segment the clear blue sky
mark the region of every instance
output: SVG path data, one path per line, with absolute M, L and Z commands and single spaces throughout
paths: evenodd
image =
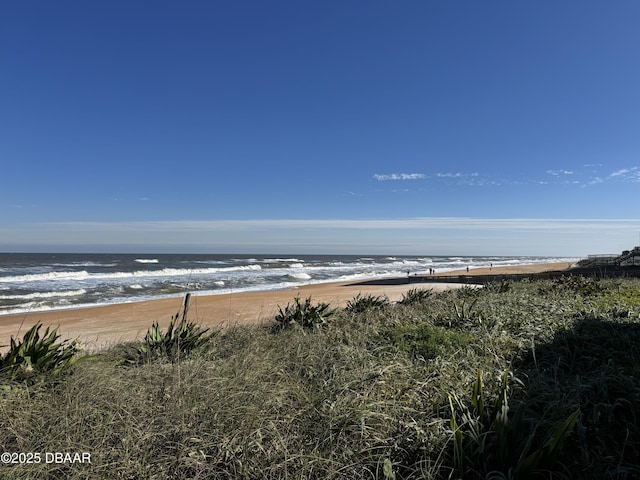
M 640 243 L 640 2 L 634 1 L 370 1 L 61 1 L 2 2 L 0 15 L 0 251 L 119 251 L 566 255 L 618 252 Z

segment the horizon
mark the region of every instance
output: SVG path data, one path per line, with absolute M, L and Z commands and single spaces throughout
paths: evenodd
M 390 4 L 382 1 L 299 5 L 289 0 L 267 5 L 259 1 L 225 4 L 198 1 L 182 5 L 162 0 L 146 5 L 115 0 L 106 4 L 34 1 L 0 6 L 1 90 L 0 151 L 3 167 L 0 195 L 0 252 L 94 251 L 249 252 L 262 251 L 306 254 L 572 256 L 622 252 L 638 242 L 640 186 L 640 89 L 638 2 L 624 0 L 611 4 L 576 1 L 521 6 L 504 0 L 481 5 L 474 2 Z
M 389 258 L 400 257 L 406 257 L 425 258 L 429 257 L 440 258 L 524 258 L 528 257 L 535 258 L 583 258 L 578 256 L 574 257 L 551 255 L 468 255 L 444 254 L 395 254 L 391 253 L 385 254 L 380 254 L 366 253 L 360 254 L 338 253 L 322 253 L 276 252 L 213 252 L 155 251 L 149 252 L 137 251 L 88 251 L 84 252 L 80 251 L 71 250 L 67 251 L 0 251 L 0 255 L 56 255 L 89 256 L 93 255 L 100 256 L 152 256 L 156 255 L 161 256 L 206 256 L 245 257 L 250 258 L 254 257 L 277 258 L 285 258 L 293 255 L 303 257 L 361 257 L 365 258 L 369 256 L 374 257 L 385 257 Z
M 249 254 L 262 251 L 269 254 L 368 255 L 419 255 L 512 256 L 583 257 L 600 254 L 614 254 L 633 247 L 631 242 L 621 241 L 640 236 L 634 221 L 626 219 L 613 220 L 597 219 L 489 219 L 467 218 L 414 218 L 410 219 L 340 220 L 268 220 L 194 221 L 121 223 L 71 222 L 60 225 L 42 225 L 41 230 L 48 242 L 59 234 L 60 227 L 76 240 L 83 239 L 83 243 L 70 243 L 51 248 L 44 245 L 22 245 L 24 252 L 61 253 L 126 253 L 130 252 L 151 253 Z M 128 235 L 131 228 L 135 233 L 139 243 L 101 244 L 101 239 L 106 234 L 118 238 Z M 556 251 L 540 252 L 536 245 L 540 240 L 541 231 L 548 238 L 555 238 Z M 621 239 L 618 249 L 606 251 L 598 247 L 605 236 Z M 326 236 L 321 245 L 303 241 L 310 233 Z M 360 245 L 356 241 L 363 232 L 378 242 Z M 168 236 L 174 238 L 176 244 L 152 243 L 149 239 L 163 239 Z M 477 247 L 481 240 L 491 240 L 492 247 Z M 462 237 L 464 241 L 454 248 L 450 239 Z M 240 246 L 242 238 L 258 238 L 253 242 Z M 579 247 L 574 243 L 578 237 L 584 238 Z M 286 235 L 288 248 L 281 247 Z M 16 252 L 21 248 L 17 246 L 6 250 Z M 214 232 L 217 243 L 211 240 Z M 396 247 L 387 246 L 394 242 Z

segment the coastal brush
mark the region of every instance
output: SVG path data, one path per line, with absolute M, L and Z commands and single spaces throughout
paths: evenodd
M 165 331 L 161 330 L 157 321 L 147 331 L 144 341 L 137 351 L 137 363 L 144 363 L 156 359 L 163 358 L 173 362 L 178 361 L 180 357 L 188 354 L 204 346 L 215 333 L 207 335 L 209 328 L 203 328 L 194 323 L 187 320 L 187 316 L 190 298 L 190 294 L 186 294 L 181 310 L 174 315 Z
M 66 340 L 56 343 L 60 336 L 57 332 L 57 328 L 52 331 L 48 326 L 41 336 L 40 331 L 43 325 L 39 322 L 26 332 L 21 341 L 17 341 L 11 336 L 9 349 L 4 356 L 0 356 L 0 380 L 19 381 L 33 381 L 44 376 L 57 376 L 74 364 L 77 358 L 78 346 L 75 341 L 70 342 Z

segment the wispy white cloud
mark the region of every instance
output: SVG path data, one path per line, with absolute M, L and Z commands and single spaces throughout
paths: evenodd
M 587 175 L 582 178 L 580 182 L 573 182 L 576 183 L 580 183 L 580 186 L 587 187 L 613 182 L 620 183 L 636 183 L 640 182 L 640 168 L 634 165 L 633 167 L 623 168 L 616 170 L 609 174 L 604 173 L 596 174 L 598 170 L 592 170 L 591 175 Z M 602 166 L 600 165 L 592 165 L 595 166 Z
M 569 175 L 573 175 L 574 173 L 573 171 L 565 170 L 547 170 L 547 172 L 545 173 L 552 175 L 552 176 Z
M 459 172 L 453 173 L 447 172 L 449 173 L 436 173 L 435 176 L 439 178 L 459 178 L 474 177 L 478 177 L 479 173 L 475 172 L 471 173 L 465 173 Z
M 520 185 L 570 185 L 580 187 L 590 187 L 611 182 L 628 182 L 640 183 L 640 167 L 621 168 L 609 174 L 600 173 L 592 167 L 601 167 L 600 163 L 584 165 L 585 169 L 569 169 L 563 168 L 546 170 L 538 176 L 530 174 L 527 178 L 515 178 L 507 176 L 500 176 L 485 174 L 477 172 L 450 172 L 377 174 L 373 176 L 377 181 L 396 180 L 413 180 L 424 179 L 430 182 L 445 182 L 450 185 L 454 185 L 462 187 L 494 187 Z M 405 191 L 394 189 L 393 191 Z
M 373 178 L 379 181 L 400 180 L 415 180 L 422 179 L 426 178 L 426 175 L 421 173 L 395 173 L 391 174 L 375 174 Z
M 567 219 L 523 218 L 432 217 L 413 217 L 407 218 L 351 219 L 258 219 L 236 220 L 187 220 L 132 222 L 62 222 L 31 224 L 24 227 L 30 231 L 69 233 L 70 239 L 74 235 L 92 235 L 96 234 L 112 236 L 127 235 L 136 236 L 142 234 L 147 241 L 167 235 L 187 238 L 193 235 L 217 236 L 232 233 L 260 232 L 267 235 L 274 232 L 300 232 L 329 231 L 339 232 L 356 231 L 389 231 L 412 230 L 429 232 L 440 231 L 531 231 L 550 232 L 557 231 L 600 234 L 603 230 L 623 228 L 635 232 L 640 228 L 640 221 L 635 219 Z
M 616 177 L 624 175 L 630 172 L 631 170 L 627 168 L 625 168 L 614 172 L 609 175 L 611 177 Z
M 633 166 L 635 167 L 621 169 L 614 172 L 609 175 L 609 178 L 619 180 L 633 182 L 640 182 L 640 170 L 637 166 Z
M 604 183 L 604 181 L 602 178 L 598 177 L 594 177 L 586 182 L 583 186 L 596 185 Z
M 640 224 L 639 219 L 555 219 L 533 218 L 488 218 L 466 217 L 413 217 L 407 218 L 357 219 L 240 219 L 218 220 L 190 220 L 126 222 L 62 222 L 31 224 L 31 226 L 49 229 L 66 229 L 78 231 L 121 231 L 125 230 L 151 232 L 171 231 L 176 232 L 217 232 L 229 230 L 276 229 L 290 229 L 294 230 L 309 229 L 365 230 L 432 229 L 507 229 L 548 230 L 561 229 L 600 230 L 607 225 L 627 226 L 632 225 L 632 229 L 637 229 Z
M 454 182 L 458 185 L 481 186 L 498 185 L 504 182 L 504 180 L 492 178 L 484 176 L 477 172 L 436 172 L 427 174 L 423 173 L 404 173 L 382 174 L 376 174 L 372 177 L 376 180 L 382 181 L 423 180 L 449 182 Z M 406 191 L 406 189 L 394 189 L 393 192 Z
M 88 251 L 153 251 L 280 252 L 330 253 L 334 252 L 444 254 L 485 254 L 508 255 L 519 254 L 580 255 L 608 250 L 615 252 L 625 247 L 636 238 L 640 223 L 639 219 L 616 219 L 475 218 L 471 217 L 414 217 L 416 218 L 281 219 L 178 220 L 174 221 L 112 222 L 66 222 L 26 224 L 15 227 L 0 227 L 0 247 L 14 245 L 30 245 L 34 248 L 58 248 Z M 615 247 L 602 246 L 608 237 Z

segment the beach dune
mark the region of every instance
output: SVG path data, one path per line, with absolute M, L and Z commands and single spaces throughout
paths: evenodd
M 58 327 L 62 338 L 77 339 L 90 350 L 100 349 L 119 342 L 141 339 L 155 320 L 162 327 L 166 327 L 172 316 L 181 311 L 183 298 L 166 298 L 155 300 L 73 309 L 0 316 L 0 345 L 8 345 L 11 336 L 18 339 L 30 328 L 39 322 L 46 326 Z M 339 308 L 358 295 L 386 295 L 390 301 L 399 301 L 408 290 L 418 288 L 441 290 L 461 287 L 456 283 L 428 283 L 428 277 L 424 283 L 407 283 L 380 285 L 333 283 L 306 285 L 294 289 L 199 296 L 196 292 L 191 297 L 188 318 L 203 326 L 220 327 L 238 324 L 257 324 L 271 322 L 278 310 L 278 306 L 284 306 L 292 302 L 298 294 L 302 298 L 311 297 L 314 302 L 325 302 Z M 513 267 L 483 268 L 442 273 L 441 275 L 472 275 L 534 273 L 568 268 L 568 263 L 551 263 L 547 264 L 521 265 Z

